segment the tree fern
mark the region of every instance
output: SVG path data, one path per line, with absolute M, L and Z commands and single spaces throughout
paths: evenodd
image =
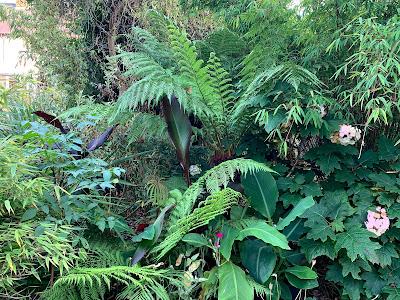
M 226 119 L 227 115 L 228 116 L 233 105 L 234 95 L 233 97 L 234 92 L 232 82 L 232 80 L 229 76 L 228 72 L 223 68 L 219 59 L 216 55 L 212 52 L 209 59 L 207 63 L 207 68 L 210 78 L 212 87 L 214 88 L 218 97 L 219 107 L 218 116 Z
M 194 45 L 187 37 L 186 33 L 180 30 L 175 25 L 171 24 L 168 27 L 170 43 L 173 54 L 183 80 L 183 82 L 190 91 L 193 98 L 201 100 L 198 101 L 206 105 L 208 109 L 205 113 L 214 115 L 220 111 L 218 109 L 221 105 L 216 92 L 212 85 L 212 81 L 203 60 L 199 59 Z M 214 108 L 218 110 L 214 113 Z M 203 122 L 204 120 L 204 114 L 203 116 Z
M 165 69 L 157 62 L 146 54 L 142 53 L 124 53 L 119 55 L 124 65 L 128 69 L 123 75 L 127 77 L 132 76 L 140 79 L 133 83 L 122 95 L 118 100 L 117 107 L 117 113 L 134 109 L 147 103 L 148 106 L 157 105 L 160 99 L 165 95 L 170 98 L 173 95 L 177 96 L 182 104 L 183 106 L 187 101 L 187 93 L 177 80 L 177 78 L 173 75 L 171 70 Z
M 139 27 L 133 27 L 130 35 L 128 35 L 128 40 L 130 44 L 134 47 L 136 51 L 147 54 L 150 57 L 161 64 L 164 67 L 170 67 L 172 63 L 172 54 L 171 50 L 167 47 L 165 43 L 160 42 L 155 36 L 148 31 Z
M 179 242 L 184 235 L 190 231 L 200 227 L 206 225 L 217 216 L 227 211 L 232 205 L 236 204 L 241 196 L 241 194 L 229 188 L 226 188 L 207 197 L 205 201 L 200 203 L 198 208 L 188 215 L 180 218 L 178 222 L 169 228 L 168 234 L 164 240 L 152 250 L 153 253 L 157 253 L 157 259 L 159 260 Z

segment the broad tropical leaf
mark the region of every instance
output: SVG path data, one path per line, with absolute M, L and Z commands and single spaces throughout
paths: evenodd
M 317 273 L 308 267 L 304 266 L 295 266 L 288 268 L 284 271 L 291 274 L 292 274 L 298 278 L 301 279 L 317 279 L 318 277 Z
M 268 280 L 272 273 L 274 269 L 277 259 L 277 257 L 272 247 L 259 240 L 246 240 L 240 243 L 240 255 L 242 263 L 248 270 L 251 276 L 258 282 L 262 284 Z
M 246 227 L 240 231 L 237 240 L 242 240 L 249 236 L 253 236 L 265 242 L 265 243 L 285 249 L 290 250 L 286 237 L 275 228 L 272 226 L 261 220 L 252 220 L 246 223 Z
M 254 298 L 254 292 L 248 281 L 247 281 L 245 272 L 241 268 L 230 262 L 226 262 L 226 263 L 219 267 L 218 272 L 219 279 L 218 296 L 218 300 L 245 300 Z
M 190 183 L 189 176 L 189 153 L 192 130 L 191 124 L 188 117 L 184 112 L 176 97 L 172 96 L 171 102 L 166 96 L 162 101 L 162 106 L 165 119 L 167 125 L 167 129 L 172 142 L 177 152 L 177 155 L 184 172 L 185 177 L 188 184 Z
M 315 204 L 315 202 L 312 197 L 308 196 L 310 197 L 303 198 L 290 212 L 284 219 L 280 219 L 276 227 L 278 230 L 282 230 L 298 217 L 302 215 L 304 212 Z
M 57 117 L 50 114 L 46 113 L 42 111 L 36 111 L 32 113 L 34 114 L 41 118 L 49 124 L 57 128 L 64 134 L 68 133 L 68 129 L 64 128 L 62 124 L 58 118 L 57 120 Z
M 238 229 L 226 224 L 222 227 L 223 238 L 221 239 L 219 252 L 223 255 L 225 259 L 230 260 L 231 252 L 233 244 L 239 233 Z
M 270 173 L 261 170 L 250 174 L 246 174 L 242 180 L 243 188 L 244 186 L 245 193 L 249 198 L 252 207 L 266 217 L 271 218 L 275 211 L 277 199 L 278 199 L 278 192 L 277 185 L 275 180 Z
M 196 247 L 209 246 L 210 246 L 210 244 L 204 236 L 196 233 L 187 233 L 182 239 L 182 241 L 188 244 Z
M 118 125 L 119 124 L 115 125 L 106 129 L 102 134 L 94 139 L 88 144 L 87 149 L 89 151 L 93 151 L 97 149 L 103 145 L 108 139 L 114 130 Z
M 133 265 L 140 261 L 144 256 L 149 249 L 156 243 L 161 233 L 164 220 L 166 212 L 173 206 L 169 205 L 162 210 L 157 218 L 154 223 L 145 228 L 145 230 L 140 234 L 131 238 L 133 242 L 140 242 L 133 256 L 131 263 Z

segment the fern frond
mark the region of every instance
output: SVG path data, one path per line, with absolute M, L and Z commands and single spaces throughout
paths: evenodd
M 172 74 L 171 70 L 163 68 L 160 64 L 146 54 L 142 53 L 123 53 L 118 56 L 122 61 L 127 70 L 123 76 L 139 78 L 139 80 L 134 82 L 122 95 L 118 100 L 116 106 L 116 110 L 113 120 L 122 112 L 136 109 L 139 106 L 144 106 L 147 102 L 147 106 L 152 106 L 157 105 L 162 97 L 166 95 L 169 99 L 174 95 L 178 98 L 181 104 L 186 109 L 188 105 L 188 97 L 186 91 L 180 83 L 178 78 Z
M 270 299 L 268 298 L 271 294 L 271 292 L 269 288 L 257 282 L 250 277 L 247 277 L 247 280 L 250 285 L 254 290 L 255 294 L 262 299 Z
M 128 35 L 128 39 L 131 45 L 133 45 L 137 52 L 145 53 L 156 61 L 160 63 L 163 67 L 167 67 L 171 65 L 172 61 L 172 53 L 165 43 L 160 42 L 155 36 L 148 31 L 142 28 L 138 27 L 133 27 L 130 35 Z
M 301 83 L 312 87 L 317 88 L 321 87 L 322 85 L 321 81 L 312 73 L 306 69 L 298 65 L 290 63 L 285 63 L 266 70 L 257 76 L 255 78 L 248 87 L 244 94 L 244 97 L 258 94 L 261 90 L 268 91 L 272 89 L 274 85 L 278 80 L 286 82 L 297 92 Z
M 199 59 L 194 45 L 188 38 L 186 32 L 179 30 L 175 25 L 171 24 L 168 27 L 170 42 L 174 57 L 177 64 L 184 83 L 191 92 L 192 98 L 198 99 L 198 102 L 205 104 L 207 110 L 199 113 L 200 117 L 203 117 L 202 121 L 204 122 L 207 115 L 218 116 L 214 109 L 216 108 L 218 113 L 221 104 L 215 90 L 207 68 L 204 64 L 203 60 Z
M 180 218 L 189 215 L 197 199 L 205 187 L 206 192 L 212 194 L 220 190 L 221 187 L 226 188 L 229 182 L 234 180 L 235 174 L 239 172 L 244 175 L 262 170 L 268 172 L 275 172 L 270 168 L 262 163 L 257 162 L 250 159 L 239 158 L 223 162 L 209 170 L 187 189 L 183 195 L 183 199 L 177 203 L 170 216 L 169 225 L 171 227 L 177 223 Z
M 78 118 L 84 116 L 94 116 L 100 119 L 106 119 L 111 115 L 113 111 L 113 106 L 102 103 L 89 102 L 87 103 L 79 104 L 69 109 L 63 113 L 59 115 L 60 120 L 61 119 L 73 117 L 74 118 Z
M 133 143 L 138 141 L 139 139 L 144 138 L 163 140 L 167 138 L 167 130 L 165 122 L 162 117 L 158 115 L 147 113 L 137 112 L 139 113 L 133 113 L 131 117 L 128 125 L 129 127 L 127 132 L 128 138 L 128 146 Z M 119 117 L 116 119 L 120 119 Z
M 253 101 L 248 100 L 251 99 L 258 100 L 254 96 L 262 94 L 267 95 L 272 92 L 275 86 L 278 81 L 287 83 L 291 88 L 293 93 L 297 93 L 301 85 L 309 87 L 312 89 L 320 89 L 323 84 L 315 75 L 303 67 L 290 63 L 286 63 L 268 69 L 255 77 L 244 92 L 241 100 L 236 103 L 233 116 L 238 117 L 250 107 L 254 105 Z
M 229 73 L 223 68 L 220 59 L 214 54 L 216 53 L 212 52 L 209 59 L 207 63 L 207 69 L 210 76 L 210 79 L 213 87 L 217 93 L 220 99 L 220 105 L 221 109 L 218 113 L 223 116 L 227 116 L 228 111 L 233 105 L 233 100 L 235 99 L 234 95 L 234 91 L 232 83 L 232 79 L 229 77 Z
M 52 288 L 45 292 L 44 299 L 52 300 L 65 299 L 88 299 L 93 300 L 102 299 L 106 291 L 110 290 L 112 282 L 117 282 L 126 286 L 126 290 L 124 290 L 118 298 L 121 299 L 153 299 L 158 298 L 168 300 L 168 294 L 164 287 L 160 282 L 167 281 L 172 285 L 179 286 L 181 281 L 179 273 L 169 269 L 157 269 L 153 266 L 141 267 L 137 266 L 115 266 L 104 268 L 76 268 L 72 270 L 66 275 L 59 278 L 54 284 Z M 137 298 L 130 298 L 131 292 L 137 295 Z M 62 298 L 55 298 L 62 293 L 66 293 Z M 65 298 L 65 295 L 75 295 L 76 296 L 69 298 Z
M 208 197 L 207 197 L 205 201 L 200 203 L 198 208 L 197 208 L 190 214 L 182 218 L 168 230 L 168 234 L 164 240 L 152 250 L 153 253 L 157 253 L 157 259 L 159 260 L 177 244 L 185 234 L 199 227 L 206 225 L 217 216 L 226 212 L 232 205 L 236 204 L 241 196 L 241 194 L 229 188 L 227 188 L 214 193 Z
M 161 178 L 154 178 L 147 181 L 146 186 L 147 195 L 151 202 L 155 204 L 156 205 L 162 205 L 163 201 L 164 201 L 168 198 L 168 194 L 169 190 L 168 189 L 160 179 Z

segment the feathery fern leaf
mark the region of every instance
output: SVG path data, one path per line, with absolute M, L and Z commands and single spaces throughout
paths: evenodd
M 157 259 L 159 260 L 177 244 L 185 234 L 199 227 L 206 225 L 217 216 L 226 212 L 232 205 L 236 204 L 241 196 L 241 194 L 229 188 L 226 188 L 211 195 L 203 202 L 190 214 L 182 218 L 168 230 L 169 234 L 163 241 L 152 250 L 153 253 L 157 253 Z
M 207 114 L 216 115 L 214 108 L 219 112 L 220 102 L 217 94 L 214 88 L 206 66 L 205 66 L 203 61 L 199 59 L 195 48 L 192 42 L 188 38 L 185 32 L 181 31 L 175 25 L 171 24 L 168 26 L 170 42 L 174 57 L 179 69 L 185 85 L 191 92 L 192 97 L 200 100 L 199 102 L 204 103 L 208 109 L 205 113 Z
M 51 289 L 47 290 L 43 296 L 46 300 L 71 299 L 87 299 L 94 300 L 103 299 L 105 292 L 110 289 L 113 282 L 117 282 L 126 286 L 126 289 L 119 295 L 118 299 L 152 299 L 157 298 L 168 300 L 168 293 L 165 288 L 160 282 L 167 281 L 172 285 L 180 285 L 179 273 L 169 269 L 157 269 L 153 266 L 141 267 L 137 266 L 114 266 L 106 268 L 77 268 L 72 270 L 66 275 L 59 278 Z
M 177 203 L 170 216 L 169 225 L 170 228 L 177 223 L 180 218 L 189 215 L 197 199 L 202 192 L 204 187 L 209 194 L 213 194 L 221 189 L 221 187 L 226 188 L 229 182 L 234 180 L 235 172 L 239 172 L 244 175 L 262 170 L 268 172 L 275 172 L 270 168 L 262 163 L 257 162 L 250 159 L 239 158 L 223 162 L 209 170 L 187 189 L 183 195 L 183 199 Z

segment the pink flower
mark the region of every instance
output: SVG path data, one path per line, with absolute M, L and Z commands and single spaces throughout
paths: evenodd
M 380 236 L 389 229 L 390 223 L 390 221 L 388 217 L 387 218 L 386 210 L 380 207 L 376 207 L 376 212 L 372 211 L 368 211 L 367 220 L 365 223 L 366 227 L 368 231 L 372 232 L 378 236 Z
M 361 130 L 356 127 L 349 125 L 343 124 L 345 125 L 340 125 L 338 136 L 338 142 L 343 145 L 345 146 L 350 145 L 354 145 L 361 137 Z
M 353 130 L 353 127 L 350 125 L 340 125 L 339 136 L 342 138 L 350 136 Z
M 216 248 L 220 248 L 220 244 L 218 239 L 214 244 L 214 245 Z
M 216 236 L 218 239 L 222 239 L 223 237 L 223 233 L 222 232 L 218 232 L 217 231 Z

